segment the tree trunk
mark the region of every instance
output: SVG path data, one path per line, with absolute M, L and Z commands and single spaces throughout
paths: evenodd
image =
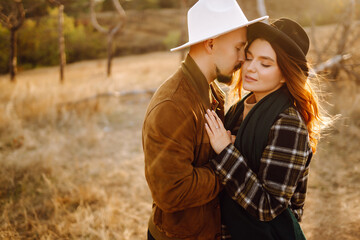
M 108 45 L 107 50 L 108 54 L 107 65 L 107 76 L 110 77 L 111 75 L 112 60 L 113 56 L 113 39 L 114 35 L 110 33 L 108 36 Z
M 257 9 L 260 16 L 260 17 L 268 15 L 267 14 L 266 8 L 264 0 L 257 0 Z M 268 20 L 266 20 L 264 21 L 268 23 Z
M 123 28 L 126 21 L 126 16 L 125 12 L 120 3 L 119 0 L 113 0 L 113 4 L 121 19 L 115 27 L 108 29 L 107 29 L 103 27 L 97 22 L 95 8 L 95 4 L 96 4 L 94 0 L 90 0 L 90 11 L 91 21 L 94 28 L 103 33 L 107 34 L 107 39 L 108 43 L 107 50 L 108 55 L 107 62 L 107 76 L 109 77 L 111 74 L 111 69 L 113 54 L 113 40 L 117 32 L 121 30 Z
M 59 47 L 60 65 L 60 82 L 63 83 L 64 81 L 64 71 L 66 63 L 65 44 L 63 28 L 64 22 L 64 14 L 63 16 L 64 10 L 64 5 L 59 5 L 59 20 L 58 18 L 59 23 L 59 27 L 58 31 L 59 37 Z
M 11 34 L 10 55 L 10 79 L 13 83 L 14 82 L 16 81 L 17 67 L 17 30 L 12 28 L 13 29 L 10 29 Z
M 180 36 L 180 44 L 184 44 L 185 43 L 187 28 L 186 30 L 187 24 L 186 26 L 187 16 L 187 0 L 181 0 L 181 15 L 184 16 L 184 19 L 182 20 Z M 183 61 L 185 57 L 185 49 L 181 50 L 180 59 L 180 61 Z

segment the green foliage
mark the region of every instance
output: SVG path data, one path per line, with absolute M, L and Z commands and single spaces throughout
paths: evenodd
M 18 53 L 19 63 L 22 64 L 26 63 L 31 64 L 34 68 L 38 65 L 54 65 L 57 63 L 57 59 L 58 53 L 56 52 L 57 46 L 57 30 L 56 20 L 55 16 L 50 16 L 55 14 L 52 10 L 49 17 L 46 17 L 36 22 L 33 20 L 26 20 L 23 26 L 19 32 L 19 38 Z M 65 26 L 67 23 L 67 18 L 65 21 Z
M 82 60 L 89 59 L 102 58 L 106 56 L 106 47 L 107 41 L 105 35 L 95 31 L 93 29 L 91 26 L 87 26 L 80 24 L 73 28 L 68 30 L 65 34 L 66 47 L 67 57 L 67 62 L 70 63 Z
M 47 65 L 55 65 L 59 64 L 58 30 L 58 9 L 47 8 L 48 16 L 35 19 L 27 19 L 18 33 L 18 64 L 20 69 L 25 69 Z M 65 14 L 64 19 L 64 32 L 67 58 L 67 62 L 69 63 L 86 59 L 92 59 L 106 56 L 106 38 L 101 34 L 93 30 L 92 27 L 76 22 L 74 18 L 70 17 Z M 9 31 L 0 25 L 0 73 L 4 73 L 8 72 L 10 42 Z
M 19 65 L 20 68 L 27 68 L 45 65 L 55 65 L 59 64 L 58 30 L 58 8 L 48 8 L 48 16 L 35 20 L 29 19 L 25 21 L 23 26 L 19 31 L 18 53 Z M 86 59 L 102 57 L 106 54 L 104 41 L 104 37 L 100 34 L 93 31 L 92 27 L 87 27 L 80 23 L 76 23 L 74 18 L 66 15 L 64 17 L 64 30 L 67 59 L 68 63 Z M 8 66 L 9 32 L 5 29 L 0 27 L 0 54 L 0 72 L 3 73 L 7 72 Z

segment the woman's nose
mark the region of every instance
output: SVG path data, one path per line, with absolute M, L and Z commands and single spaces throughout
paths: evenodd
M 249 71 L 254 72 L 255 70 L 255 65 L 253 60 L 247 60 L 244 65 L 245 65 L 246 70 Z

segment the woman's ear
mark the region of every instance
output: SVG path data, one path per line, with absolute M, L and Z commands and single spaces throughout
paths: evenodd
M 285 83 L 286 82 L 284 77 L 282 77 L 280 81 L 280 83 Z

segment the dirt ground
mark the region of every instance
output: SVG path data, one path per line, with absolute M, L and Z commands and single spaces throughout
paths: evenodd
M 122 97 L 105 97 L 72 104 L 67 103 L 106 92 L 155 89 L 179 67 L 180 56 L 174 53 L 160 52 L 114 59 L 114 71 L 111 78 L 105 78 L 105 61 L 101 60 L 82 62 L 69 65 L 66 70 L 66 82 L 61 86 L 57 81 L 57 68 L 42 68 L 21 73 L 16 84 L 8 84 L 8 76 L 0 76 L 0 87 L 2 94 L 0 98 L 0 162 L 2 166 L 0 172 L 0 239 L 119 239 L 124 240 L 145 239 L 148 218 L 151 210 L 151 196 L 144 177 L 144 167 L 141 140 L 141 130 L 144 113 L 151 96 L 146 94 Z M 329 104 L 325 106 L 332 115 L 341 114 L 321 141 L 311 165 L 310 180 L 303 221 L 301 224 L 308 240 L 360 239 L 360 150 L 359 146 L 360 132 L 360 87 L 345 78 L 337 82 L 327 83 L 324 89 Z

